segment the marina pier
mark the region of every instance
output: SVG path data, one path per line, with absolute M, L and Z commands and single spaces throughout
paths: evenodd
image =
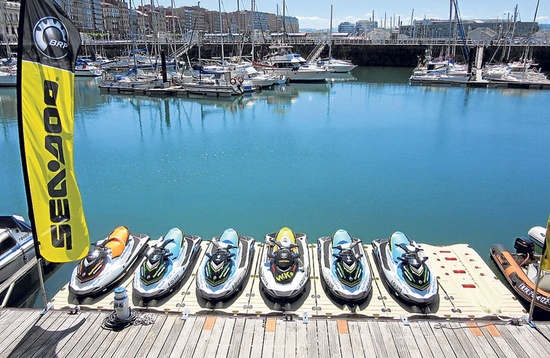
M 158 306 L 135 307 L 136 317 L 134 324 L 124 327 L 109 327 L 106 323 L 112 311 L 113 294 L 108 294 L 98 301 L 77 306 L 69 303 L 68 288 L 64 287 L 51 301 L 53 308 L 42 315 L 39 310 L 23 309 L 5 309 L 0 312 L 0 356 L 50 357 L 145 357 L 149 356 L 192 357 L 279 357 L 464 357 L 516 357 L 543 356 L 550 348 L 550 326 L 542 321 L 530 326 L 525 321 L 526 312 L 513 295 L 492 272 L 477 253 L 467 245 L 433 246 L 423 244 L 422 248 L 429 256 L 438 279 L 441 299 L 435 311 L 426 313 L 414 312 L 395 300 L 382 283 L 376 266 L 372 264 L 374 280 L 372 297 L 367 305 L 352 312 L 346 307 L 335 304 L 321 288 L 316 245 L 310 245 L 312 258 L 311 287 L 308 293 L 292 311 L 278 311 L 267 305 L 258 289 L 258 276 L 255 270 L 239 296 L 227 307 L 207 308 L 196 297 L 194 280 L 198 264 L 194 267 L 194 273 L 172 297 Z M 262 244 L 257 242 L 253 265 L 257 271 Z M 131 276 L 122 284 L 131 293 Z M 370 260 L 371 246 L 364 245 Z

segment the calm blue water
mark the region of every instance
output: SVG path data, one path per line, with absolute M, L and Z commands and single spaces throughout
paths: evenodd
M 233 100 L 192 100 L 185 98 L 154 98 L 100 94 L 95 80 L 78 80 L 76 87 L 75 160 L 77 177 L 93 242 L 103 238 L 117 225 L 127 225 L 133 232 L 149 234 L 154 239 L 175 225 L 209 240 L 229 226 L 260 241 L 268 233 L 285 226 L 307 234 L 311 242 L 342 227 L 367 242 L 400 230 L 419 242 L 444 245 L 468 242 L 488 261 L 488 250 L 493 243 L 500 242 L 511 247 L 514 238 L 536 225 L 545 225 L 550 209 L 550 147 L 546 141 L 550 136 L 549 106 L 550 91 L 414 87 L 407 84 L 411 69 L 360 68 L 353 72 L 358 81 L 326 84 L 290 85 L 283 90 L 269 91 Z M 3 158 L 0 173 L 0 213 L 18 213 L 28 218 L 19 151 L 14 89 L 0 89 L 0 152 Z M 53 296 L 69 279 L 74 263 L 65 265 L 47 280 L 48 297 Z

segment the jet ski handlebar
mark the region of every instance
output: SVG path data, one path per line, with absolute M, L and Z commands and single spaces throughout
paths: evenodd
M 398 247 L 404 250 L 406 254 L 415 254 L 422 251 L 424 250 L 416 246 L 412 246 L 406 245 L 402 243 L 397 243 L 399 244 L 394 244 Z M 413 250 L 410 249 L 410 247 L 413 247 Z
M 353 249 L 356 245 L 360 243 L 360 241 L 359 240 L 355 241 L 354 241 L 348 245 L 346 244 L 344 248 L 342 245 L 338 245 L 334 247 L 340 251 L 349 250 Z
M 267 242 L 270 244 L 276 246 L 281 249 L 286 248 L 290 249 L 294 248 L 298 248 L 298 245 L 295 244 L 283 245 L 278 241 L 271 239 Z

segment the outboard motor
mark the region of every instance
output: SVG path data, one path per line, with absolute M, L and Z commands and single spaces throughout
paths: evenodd
M 514 248 L 516 249 L 516 253 L 521 254 L 525 256 L 529 255 L 531 257 L 535 256 L 534 255 L 534 243 L 529 238 L 517 237 L 514 243 Z

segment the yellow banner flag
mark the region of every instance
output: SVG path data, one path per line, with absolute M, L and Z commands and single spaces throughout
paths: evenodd
M 550 217 L 549 215 L 546 231 L 542 254 L 540 264 L 540 269 L 546 271 L 550 271 L 550 234 L 549 236 L 550 230 Z
M 80 44 L 79 32 L 56 3 L 51 0 L 22 0 L 21 5 L 18 56 L 18 115 L 22 160 L 30 216 L 38 255 L 51 262 L 67 262 L 81 259 L 87 254 L 89 246 L 89 235 L 74 171 L 73 154 L 74 108 L 74 68 Z

